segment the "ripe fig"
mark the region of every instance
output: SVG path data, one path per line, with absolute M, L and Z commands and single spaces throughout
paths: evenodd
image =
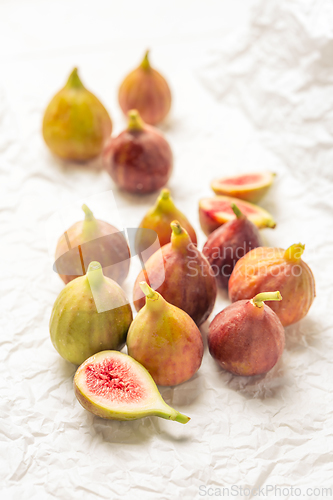
M 307 264 L 301 259 L 305 246 L 301 244 L 294 244 L 286 250 L 279 248 L 260 247 L 252 250 L 237 262 L 229 280 L 229 296 L 232 302 L 250 298 L 254 295 L 266 291 L 272 291 L 278 288 L 284 299 L 281 303 L 273 303 L 269 306 L 275 311 L 283 326 L 288 326 L 302 319 L 307 313 L 315 297 L 315 281 L 311 270 Z
M 61 291 L 54 304 L 50 320 L 50 332 L 52 343 L 61 356 L 69 362 L 79 365 L 89 357 L 102 350 L 113 349 L 120 350 L 125 344 L 127 333 L 132 320 L 132 311 L 124 292 L 117 283 L 103 275 L 102 268 L 98 262 L 91 262 L 88 268 L 87 274 L 72 281 Z
M 118 98 L 121 109 L 125 114 L 132 109 L 137 109 L 145 122 L 152 125 L 158 124 L 165 118 L 169 111 L 171 106 L 171 94 L 170 89 L 165 79 L 161 74 L 151 67 L 148 57 L 149 51 L 147 51 L 140 66 L 130 73 L 125 79 L 120 86 Z
M 172 230 L 171 243 L 164 246 L 150 257 L 145 265 L 145 270 L 140 272 L 134 286 L 134 305 L 138 311 L 145 305 L 145 299 L 139 285 L 144 280 L 163 296 L 165 300 L 185 311 L 199 326 L 208 318 L 213 309 L 217 293 L 215 277 L 210 265 L 206 258 L 194 245 L 185 229 L 181 227 L 178 221 L 173 221 L 171 225 Z
M 123 233 L 113 226 L 106 222 L 96 219 L 90 209 L 84 204 L 82 208 L 85 214 L 85 219 L 74 224 L 66 231 L 61 236 L 58 240 L 55 257 L 56 261 L 54 267 L 65 284 L 78 277 L 84 275 L 88 266 L 91 261 L 96 260 L 101 263 L 105 275 L 121 284 L 128 275 L 130 263 L 130 251 Z
M 105 148 L 103 155 L 103 159 L 105 167 L 113 180 L 120 188 L 132 193 L 144 194 L 158 190 L 166 184 L 171 174 L 173 165 L 173 161 L 171 149 L 168 143 L 161 133 L 155 128 L 145 124 L 136 110 L 131 110 L 128 114 L 129 118 L 128 127 L 118 136 L 110 139 Z
M 254 203 L 258 202 L 266 193 L 273 182 L 276 174 L 269 172 L 263 172 L 261 173 L 256 173 L 239 175 L 232 177 L 226 177 L 214 180 L 211 185 L 214 192 L 218 195 L 225 195 L 242 199 Z
M 170 225 L 176 218 L 184 229 L 186 229 L 192 241 L 196 246 L 197 240 L 196 234 L 192 226 L 186 217 L 181 211 L 177 209 L 170 195 L 170 191 L 163 188 L 155 204 L 147 213 L 144 217 L 139 226 L 139 229 L 151 229 L 157 234 L 160 246 L 163 246 L 170 242 L 172 231 Z M 148 249 L 153 244 L 152 237 L 153 233 L 149 231 L 139 231 L 137 232 L 136 243 L 136 248 L 138 252 Z
M 86 161 L 98 156 L 102 151 L 105 142 L 111 134 L 112 128 L 112 123 L 109 114 L 97 97 L 86 89 L 82 83 L 78 75 L 77 68 L 74 68 L 64 88 L 59 91 L 52 99 L 46 109 L 43 121 L 43 136 L 47 145 L 55 155 L 65 160 Z
M 232 203 L 236 204 L 243 214 L 247 216 L 249 220 L 253 222 L 259 229 L 267 227 L 274 228 L 276 224 L 271 215 L 267 211 L 260 207 L 251 203 L 227 196 L 217 196 L 212 198 L 205 198 L 200 200 L 199 205 L 199 218 L 202 229 L 207 236 L 213 231 L 228 221 L 235 219 L 235 215 L 230 207 Z
M 117 420 L 133 420 L 149 416 L 156 416 L 186 424 L 190 418 L 178 412 L 165 403 L 160 394 L 153 379 L 148 372 L 142 365 L 126 354 L 112 350 L 100 352 L 89 358 L 78 368 L 74 378 L 74 388 L 77 399 L 86 410 L 102 418 Z
M 227 288 L 230 275 L 237 261 L 252 249 L 262 245 L 259 231 L 255 225 L 243 214 L 236 205 L 232 203 L 231 207 L 237 218 L 230 221 L 220 227 L 211 233 L 203 249 L 203 253 L 209 262 L 214 272 L 218 282 L 221 287 Z
M 242 300 L 228 306 L 216 316 L 209 327 L 208 344 L 210 353 L 219 363 L 225 369 L 237 375 L 249 376 L 267 373 L 277 362 L 281 356 L 285 345 L 285 336 L 284 329 L 277 315 L 263 301 L 278 301 L 283 299 L 278 291 L 257 294 L 252 300 Z
M 169 303 L 158 293 L 150 288 L 146 282 L 141 282 L 140 286 L 146 297 L 146 305 L 139 311 L 130 328 L 127 339 L 128 354 L 141 363 L 149 372 L 157 384 L 162 386 L 177 385 L 190 379 L 200 367 L 203 355 L 203 343 L 200 331 L 194 322 L 187 313 Z

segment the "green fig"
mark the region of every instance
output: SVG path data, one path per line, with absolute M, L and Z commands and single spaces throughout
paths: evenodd
M 58 296 L 53 307 L 50 320 L 50 332 L 52 343 L 61 356 L 68 361 L 78 365 L 97 352 L 104 350 L 120 350 L 125 344 L 127 333 L 133 317 L 132 311 L 124 292 L 117 283 L 103 275 L 102 268 L 98 262 L 91 262 L 88 268 L 87 274 L 68 283 Z
M 130 109 L 137 109 L 145 122 L 151 125 L 155 125 L 159 123 L 165 118 L 169 111 L 171 106 L 171 93 L 168 84 L 163 76 L 157 71 L 151 67 L 148 56 L 150 51 L 147 51 L 139 67 L 134 70 L 125 78 L 120 87 L 118 96 L 119 104 L 125 115 Z
M 72 280 L 84 274 L 91 260 L 100 262 L 104 270 L 105 275 L 120 284 L 124 281 L 128 274 L 130 265 L 130 251 L 123 233 L 115 227 L 104 221 L 96 219 L 87 205 L 83 205 L 82 209 L 85 215 L 85 219 L 74 224 L 61 235 L 58 241 L 55 254 L 55 270 L 66 284 Z
M 196 248 L 187 232 L 177 221 L 173 221 L 171 225 L 172 231 L 171 242 L 155 252 L 145 263 L 145 267 L 139 274 L 135 282 L 133 296 L 136 309 L 140 309 L 144 306 L 145 300 L 140 287 L 140 282 L 145 280 L 169 302 L 188 313 L 197 325 L 202 324 L 209 316 L 213 309 L 215 303 L 217 292 L 215 273 L 205 256 Z
M 177 385 L 190 379 L 200 367 L 203 355 L 203 343 L 200 331 L 192 319 L 187 313 L 167 302 L 160 294 L 155 291 L 145 282 L 141 282 L 140 287 L 146 297 L 146 304 L 139 312 L 132 323 L 128 333 L 127 342 L 128 353 L 145 367 L 158 385 L 167 386 Z
M 155 416 L 185 424 L 191 419 L 180 413 L 165 403 L 160 394 L 153 379 L 143 366 L 128 355 L 115 351 L 103 351 L 87 359 L 78 369 L 74 378 L 74 388 L 77 399 L 84 408 L 99 417 L 115 420 L 133 420 L 149 416 Z
M 97 97 L 85 88 L 78 75 L 77 68 L 74 68 L 66 84 L 52 99 L 46 109 L 43 121 L 43 136 L 47 145 L 54 154 L 59 157 L 66 160 L 81 161 L 87 161 L 99 155 L 102 151 L 105 142 L 111 134 L 112 128 L 112 123 L 109 114 Z
M 168 189 L 162 189 L 158 198 L 154 206 L 150 208 L 139 225 L 139 230 L 137 233 L 136 244 L 136 248 L 138 252 L 148 249 L 152 244 L 152 233 L 149 231 L 140 231 L 140 228 L 153 230 L 158 236 L 160 247 L 168 244 L 171 240 L 172 229 L 170 223 L 176 219 L 177 219 L 181 225 L 181 226 L 185 228 L 194 244 L 197 245 L 197 239 L 196 234 L 192 226 L 186 217 L 175 205 Z

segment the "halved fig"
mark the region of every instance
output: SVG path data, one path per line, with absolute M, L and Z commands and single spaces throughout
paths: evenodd
M 236 204 L 242 213 L 260 229 L 267 227 L 274 228 L 276 224 L 271 214 L 262 208 L 254 204 L 227 196 L 218 196 L 210 198 L 204 198 L 199 201 L 199 218 L 202 229 L 207 236 L 216 229 L 225 223 L 235 219 L 236 217 L 231 207 L 232 204 Z
M 166 404 L 162 398 L 153 379 L 147 370 L 138 362 L 126 354 L 116 351 L 103 351 L 88 358 L 78 369 L 74 378 L 74 388 L 77 399 L 84 408 L 99 417 L 115 420 L 132 420 L 150 416 L 154 416 L 177 421 L 184 424 L 188 422 L 190 418 L 180 413 Z
M 269 172 L 263 172 L 259 173 L 245 174 L 231 177 L 226 177 L 213 180 L 211 187 L 214 192 L 218 195 L 225 195 L 234 197 L 255 203 L 259 201 L 266 193 L 273 182 L 276 174 Z

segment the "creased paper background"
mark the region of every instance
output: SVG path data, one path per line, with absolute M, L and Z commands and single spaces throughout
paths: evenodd
M 95 499 L 142 498 L 146 499 L 199 498 L 211 487 L 247 486 L 253 488 L 279 485 L 301 487 L 303 498 L 319 498 L 310 495 L 306 488 L 332 486 L 332 403 L 332 250 L 333 228 L 332 185 L 333 7 L 330 1 L 289 0 L 251 1 L 170 2 L 163 6 L 147 0 L 139 3 L 48 1 L 4 2 L 0 3 L 0 94 L 1 352 L 0 377 L 1 403 L 0 442 L 2 498 L 20 500 L 36 498 Z M 40 131 L 43 109 L 75 64 L 79 67 L 84 83 L 99 96 L 112 115 L 117 134 L 125 125 L 117 104 L 116 91 L 123 76 L 135 65 L 148 45 L 152 50 L 152 61 L 169 79 L 174 95 L 173 113 L 163 128 L 175 154 L 175 170 L 170 185 L 176 204 L 186 213 L 197 230 L 201 247 L 205 240 L 198 223 L 197 208 L 198 198 L 210 195 L 209 180 L 229 173 L 268 169 L 278 173 L 276 183 L 262 204 L 278 221 L 277 229 L 263 231 L 267 244 L 285 247 L 299 241 L 306 243 L 305 260 L 313 269 L 317 285 L 317 298 L 307 318 L 286 330 L 287 342 L 282 361 L 263 379 L 235 377 L 219 369 L 206 350 L 201 369 L 192 380 L 176 388 L 164 388 L 160 391 L 167 402 L 192 417 L 186 426 L 152 417 L 129 423 L 104 421 L 84 411 L 74 397 L 71 383 L 76 368 L 60 358 L 51 345 L 47 328 L 52 305 L 63 284 L 53 273 L 44 229 L 49 217 L 66 204 L 113 189 L 123 224 L 134 228 L 156 196 L 138 198 L 118 192 L 98 161 L 86 167 L 62 164 L 48 153 L 42 141 Z M 124 287 L 129 296 L 138 270 L 134 264 Z M 226 294 L 220 293 L 213 315 L 228 304 Z M 209 323 L 201 328 L 205 337 Z M 112 222 L 112 214 L 105 214 L 105 219 Z

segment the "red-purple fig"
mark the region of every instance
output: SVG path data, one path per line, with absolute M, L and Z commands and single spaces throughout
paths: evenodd
M 127 342 L 128 353 L 145 367 L 158 385 L 169 386 L 177 385 L 190 379 L 200 367 L 203 355 L 203 343 L 200 331 L 194 322 L 187 313 L 169 303 L 158 293 L 148 286 L 146 282 L 141 282 L 140 286 L 145 296 L 146 304 L 139 312 L 135 318 L 128 333 Z
M 121 284 L 128 275 L 130 264 L 130 251 L 123 233 L 113 226 L 104 221 L 96 219 L 90 209 L 84 204 L 82 208 L 85 214 L 85 219 L 74 224 L 66 231 L 61 236 L 58 241 L 55 256 L 56 261 L 54 267 L 57 272 L 65 284 L 78 277 L 84 275 L 91 261 L 97 261 L 102 265 L 105 276 L 112 279 Z
M 285 345 L 285 336 L 284 329 L 278 317 L 271 308 L 264 304 L 264 301 L 278 301 L 282 300 L 281 294 L 277 291 L 257 294 L 252 300 L 244 300 L 238 301 L 222 310 L 214 319 L 209 327 L 208 344 L 210 353 L 224 369 L 237 375 L 249 376 L 267 373 L 277 362 L 281 356 Z
M 150 416 L 155 416 L 185 424 L 191 419 L 172 408 L 164 402 L 151 376 L 145 368 L 131 357 L 121 352 L 107 350 L 94 355 L 87 359 L 78 369 L 74 378 L 74 388 L 77 399 L 86 410 L 100 417 L 113 420 L 128 421 Z
M 164 77 L 157 71 L 151 67 L 148 57 L 149 52 L 147 51 L 142 62 L 139 67 L 132 71 L 124 80 L 120 87 L 118 98 L 121 109 L 125 114 L 132 109 L 137 109 L 145 122 L 152 125 L 158 124 L 165 118 L 169 111 L 171 106 L 171 94 L 170 89 Z
M 171 174 L 173 165 L 172 151 L 168 143 L 162 134 L 155 128 L 145 124 L 136 110 L 131 110 L 128 114 L 129 118 L 128 127 L 116 137 L 111 138 L 105 148 L 103 155 L 104 166 L 113 180 L 120 188 L 132 193 L 144 194 L 156 191 L 166 184 Z
M 261 246 L 261 240 L 259 232 L 257 228 L 239 209 L 235 204 L 231 204 L 232 209 L 236 216 L 236 219 L 230 221 L 220 227 L 211 233 L 203 249 L 203 253 L 211 265 L 218 282 L 221 287 L 227 288 L 229 279 L 232 272 L 237 261 L 252 249 Z
M 140 287 L 140 282 L 145 281 L 163 296 L 165 300 L 183 310 L 199 325 L 205 321 L 213 310 L 217 293 L 215 277 L 210 265 L 206 258 L 193 244 L 186 230 L 180 226 L 179 221 L 173 221 L 171 225 L 172 231 L 171 242 L 163 247 L 152 255 L 145 264 L 145 268 L 138 276 L 134 286 L 134 305 L 138 311 L 145 305 L 145 298 Z
M 52 99 L 46 109 L 43 121 L 43 136 L 47 145 L 55 155 L 66 160 L 83 161 L 89 160 L 99 155 L 102 151 L 105 143 L 112 131 L 112 123 L 108 113 L 97 97 L 86 89 L 82 83 L 75 68 L 72 72 L 64 88 L 59 91 Z
M 301 244 L 294 244 L 286 250 L 280 248 L 260 247 L 252 250 L 237 262 L 229 280 L 229 296 L 232 302 L 244 299 L 250 299 L 254 294 L 279 289 L 284 299 L 281 303 L 271 302 L 270 306 L 278 316 L 283 326 L 288 326 L 302 319 L 307 313 L 315 297 L 315 281 L 311 268 L 301 259 L 305 246 Z

